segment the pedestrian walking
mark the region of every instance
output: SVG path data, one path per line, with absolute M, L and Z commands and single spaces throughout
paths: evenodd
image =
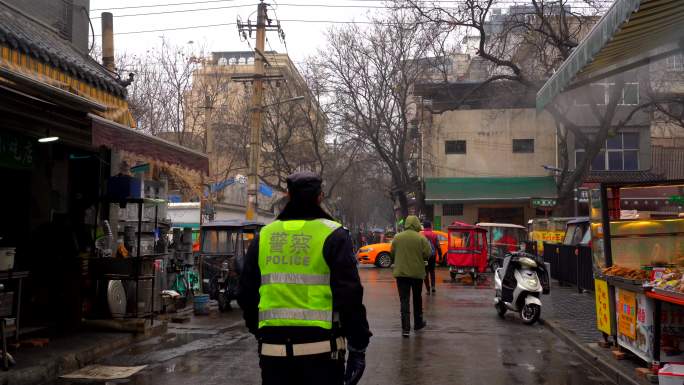
M 420 234 L 421 226 L 419 219 L 415 216 L 411 215 L 406 218 L 404 225 L 405 230 L 395 236 L 392 242 L 391 251 L 394 262 L 393 274 L 396 279 L 401 305 L 401 316 L 402 336 L 409 337 L 410 333 L 410 300 L 412 294 L 413 304 L 414 331 L 420 330 L 426 326 L 422 310 L 422 288 L 425 275 L 425 264 L 432 252 L 430 245 L 427 239 Z
M 432 253 L 425 268 L 426 270 L 426 276 L 424 281 L 427 295 L 429 295 L 436 292 L 436 274 L 435 269 L 437 256 L 442 261 L 442 252 L 437 234 L 432 231 L 432 223 L 426 220 L 423 224 L 423 234 L 427 239 L 432 247 Z
M 275 221 L 262 229 L 257 240 L 250 245 L 241 275 L 239 301 L 247 327 L 257 338 L 263 385 L 354 385 L 360 380 L 365 368 L 365 351 L 371 336 L 363 302 L 363 288 L 360 281 L 349 232 L 327 214 L 320 206 L 323 197 L 320 177 L 309 172 L 291 174 L 287 179 L 289 201 Z M 348 355 L 345 369 L 345 351 Z

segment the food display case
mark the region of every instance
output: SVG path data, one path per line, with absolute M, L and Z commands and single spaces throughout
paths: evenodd
M 603 184 L 591 193 L 590 212 L 596 296 L 597 328 L 605 335 L 612 335 L 617 344 L 648 363 L 684 362 L 684 213 L 684 181 L 655 181 L 651 182 Z

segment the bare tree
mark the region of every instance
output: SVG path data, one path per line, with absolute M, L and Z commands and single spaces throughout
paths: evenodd
M 494 82 L 517 82 L 531 92 L 536 92 L 543 83 L 570 55 L 605 10 L 602 3 L 594 0 L 531 0 L 525 5 L 510 6 L 507 13 L 501 14 L 501 7 L 510 3 L 493 0 L 465 0 L 446 4 L 405 0 L 400 3 L 413 9 L 424 22 L 432 24 L 475 43 L 476 53 L 487 65 L 485 76 L 481 79 L 480 88 Z M 606 102 L 593 100 L 589 91 L 587 111 L 594 118 L 588 128 L 585 118 L 578 120 L 566 97 L 557 98 L 547 109 L 554 117 L 559 140 L 562 171 L 557 181 L 559 201 L 559 207 L 566 207 L 572 201 L 573 191 L 584 179 L 589 171 L 592 161 L 601 150 L 608 138 L 629 124 L 631 119 L 645 110 L 646 104 L 630 107 L 628 112 L 620 104 L 625 83 L 624 76 L 618 76 L 611 80 L 615 83 Z M 585 157 L 572 166 L 567 148 L 568 132 L 585 147 Z M 466 95 L 453 95 L 454 99 L 462 101 L 478 90 L 476 86 Z M 452 108 L 458 108 L 459 103 L 453 103 Z
M 327 46 L 320 53 L 324 75 L 328 82 L 327 91 L 333 105 L 331 116 L 335 133 L 341 138 L 346 138 L 360 144 L 371 151 L 390 177 L 392 194 L 398 203 L 403 217 L 409 213 L 409 194 L 419 191 L 420 184 L 415 166 L 419 151 L 412 125 L 409 111 L 413 103 L 412 86 L 425 69 L 420 60 L 429 54 L 429 48 L 435 34 L 420 25 L 410 12 L 392 10 L 384 17 L 375 19 L 371 27 L 362 30 L 357 24 L 329 30 Z
M 261 175 L 264 181 L 279 191 L 286 191 L 286 177 L 295 171 L 310 170 L 322 175 L 325 182 L 325 196 L 330 197 L 340 181 L 357 160 L 356 156 L 359 151 L 359 146 L 355 146 L 353 140 L 338 138 L 331 129 L 329 120 L 330 104 L 322 99 L 325 95 L 325 81 L 321 76 L 321 71 L 314 59 L 310 59 L 303 64 L 298 73 L 290 73 L 288 82 L 270 83 L 266 86 L 264 116 L 262 131 L 262 170 Z M 301 96 L 302 100 L 283 102 Z

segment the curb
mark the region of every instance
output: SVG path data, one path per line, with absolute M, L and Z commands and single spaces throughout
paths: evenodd
M 143 341 L 166 333 L 167 327 L 166 323 L 160 323 L 144 333 L 125 335 L 119 338 L 114 339 L 105 344 L 97 346 L 93 346 L 77 351 L 67 353 L 60 357 L 56 357 L 48 358 L 36 363 L 34 366 L 30 366 L 19 369 L 11 369 L 5 372 L 0 372 L 0 384 L 5 385 L 34 385 L 48 383 L 55 380 L 61 375 L 81 368 L 99 360 L 120 349 L 125 348 L 135 343 Z
M 569 332 L 553 320 L 544 320 L 544 325 L 552 332 L 577 352 L 582 359 L 588 364 L 593 367 L 617 385 L 643 385 L 644 383 L 638 381 L 608 360 L 605 359 L 595 352 L 584 343 L 578 340 L 573 334 Z

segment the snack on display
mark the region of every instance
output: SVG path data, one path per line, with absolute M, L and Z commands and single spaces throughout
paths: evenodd
M 612 266 L 602 270 L 604 275 L 609 276 L 618 277 L 635 280 L 647 280 L 649 276 L 649 272 L 643 270 L 624 267 L 617 265 Z
M 667 268 L 659 278 L 657 278 L 650 283 L 650 286 L 661 290 L 682 293 L 684 293 L 684 273 L 680 270 L 676 268 Z

